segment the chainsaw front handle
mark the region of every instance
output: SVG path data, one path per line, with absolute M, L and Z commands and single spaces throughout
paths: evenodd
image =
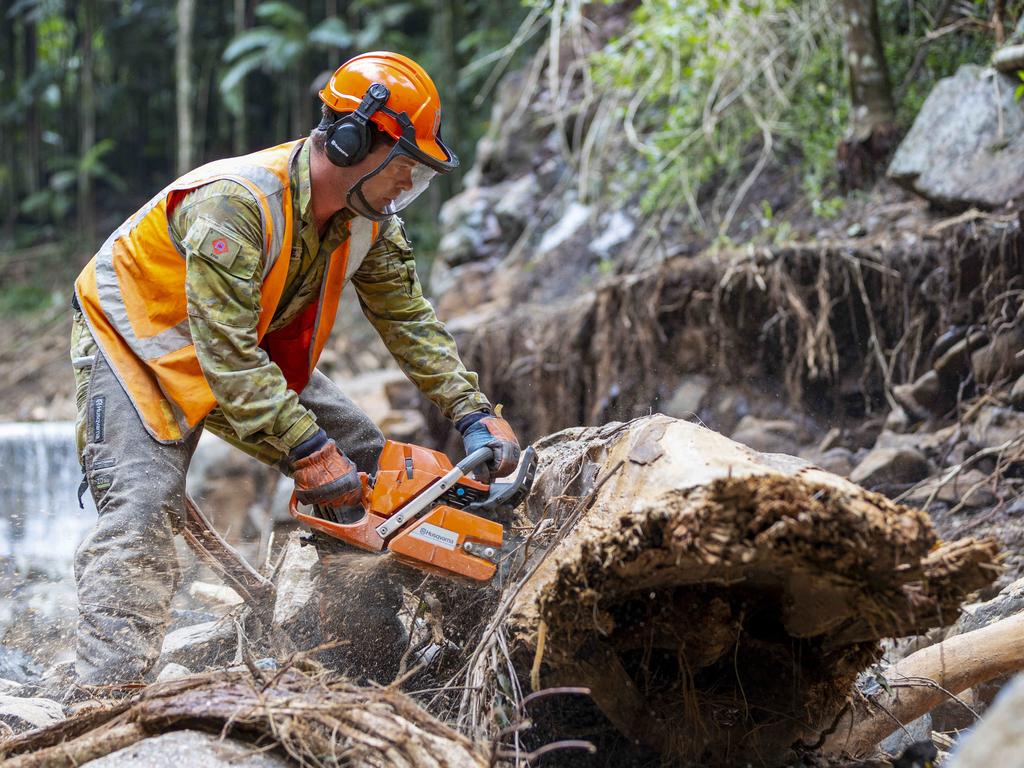
M 489 447 L 485 446 L 476 450 L 457 463 L 456 466 L 464 476 L 493 459 L 493 450 Z

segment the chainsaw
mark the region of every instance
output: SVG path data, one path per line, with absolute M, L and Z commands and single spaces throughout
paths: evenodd
M 423 447 L 389 440 L 385 443 L 375 476 L 360 472 L 362 487 L 362 506 L 341 508 L 316 505 L 303 512 L 294 492 L 289 505 L 290 514 L 316 532 L 367 551 L 387 553 L 408 564 L 424 570 L 487 582 L 495 573 L 502 554 L 503 520 L 528 494 L 536 471 L 536 454 L 532 446 L 524 449 L 519 467 L 509 482 L 483 484 L 469 475 L 492 458 L 491 448 L 480 448 L 453 466 L 445 454 Z

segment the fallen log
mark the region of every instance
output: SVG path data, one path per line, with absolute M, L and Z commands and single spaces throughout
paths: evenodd
M 871 701 L 864 701 L 846 711 L 834 731 L 826 740 L 823 750 L 830 753 L 846 753 L 853 757 L 866 756 L 883 739 L 898 728 L 900 723 L 908 723 L 965 690 L 994 678 L 1024 669 L 1024 613 L 1020 613 L 978 630 L 955 636 L 910 655 L 885 672 L 886 684 Z
M 130 701 L 99 711 L 92 711 L 50 727 L 25 734 L 0 743 L 0 761 L 9 768 L 75 766 L 116 751 L 152 735 L 179 729 L 197 729 L 248 742 L 259 749 L 277 748 L 303 765 L 425 768 L 481 768 L 489 763 L 486 757 L 466 739 L 428 714 L 401 693 L 385 688 L 362 688 L 342 680 L 328 680 L 289 667 L 260 681 L 247 672 L 212 673 L 148 687 Z
M 798 748 L 814 749 L 844 707 L 857 674 L 878 659 L 880 638 L 918 633 L 956 615 L 966 595 L 994 580 L 997 551 L 993 540 L 965 540 L 940 545 L 926 514 L 897 504 L 793 457 L 757 453 L 699 426 L 658 415 L 627 423 L 561 432 L 537 443 L 541 464 L 525 513 L 538 525 L 525 546 L 545 553 L 527 556 L 468 666 L 459 723 L 476 734 L 484 732 L 497 704 L 510 696 L 506 670 L 515 668 L 521 686 L 587 686 L 603 714 L 625 737 L 670 757 L 709 766 L 744 764 L 755 754 L 760 765 L 780 765 Z

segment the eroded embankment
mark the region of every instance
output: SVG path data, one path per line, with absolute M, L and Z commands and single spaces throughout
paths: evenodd
M 645 272 L 612 278 L 569 304 L 532 306 L 452 325 L 468 366 L 479 372 L 494 402 L 504 402 L 517 428 L 531 438 L 577 424 L 598 424 L 659 410 L 683 375 L 702 372 L 721 382 L 746 381 L 786 395 L 791 405 L 807 407 L 826 417 L 855 417 L 893 405 L 891 387 L 914 379 L 928 367 L 934 344 L 945 331 L 967 325 L 992 326 L 1013 318 L 1021 305 L 1020 290 L 1024 284 L 1024 243 L 1017 218 L 979 218 L 940 223 L 914 241 L 822 242 L 671 259 Z M 972 381 L 959 394 L 963 399 L 991 381 Z M 999 377 L 998 365 L 989 375 Z

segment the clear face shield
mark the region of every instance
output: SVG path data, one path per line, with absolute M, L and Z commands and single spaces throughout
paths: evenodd
M 357 214 L 375 221 L 382 221 L 407 207 L 427 189 L 437 172 L 416 159 L 412 154 L 403 149 L 401 143 L 396 143 L 385 159 L 377 168 L 360 178 L 347 193 L 347 207 Z

